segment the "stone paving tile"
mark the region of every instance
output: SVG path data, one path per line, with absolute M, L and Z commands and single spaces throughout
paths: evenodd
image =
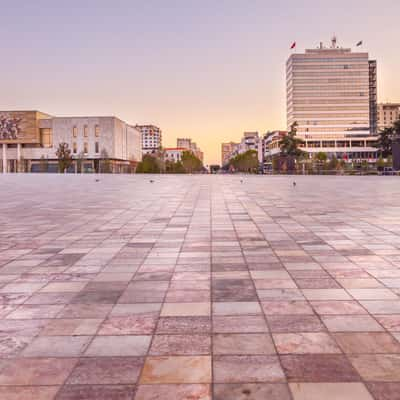
M 0 178 L 0 232 L 0 399 L 75 400 L 83 399 L 110 400 L 237 400 L 311 400 L 316 399 L 399 400 L 400 382 L 400 189 L 391 177 L 297 177 L 294 189 L 291 177 L 185 176 L 156 176 L 151 186 L 146 176 L 103 175 L 96 184 L 92 175 L 36 175 L 8 174 Z
M 322 398 L 326 400 L 373 400 L 373 398 L 363 383 L 290 383 L 290 389 L 293 396 L 293 400 L 319 400 Z
M 3 400 L 21 400 L 25 399 L 46 400 L 52 400 L 60 388 L 57 386 L 11 386 L 0 386 L 0 398 Z
M 61 389 L 56 396 L 56 400 L 127 400 L 131 400 L 134 394 L 135 390 L 133 386 L 121 385 L 64 385 Z
M 233 399 L 238 400 L 246 400 L 250 399 L 257 400 L 262 400 L 266 399 L 271 400 L 292 400 L 288 389 L 286 385 L 278 383 L 273 384 L 267 383 L 250 383 L 246 384 L 214 384 L 214 400 L 221 400 Z
M 211 383 L 211 356 L 165 356 L 163 357 L 147 357 L 141 376 L 140 383 L 145 384 L 170 383 Z
M 94 357 L 92 358 L 81 358 L 68 378 L 66 383 L 74 385 L 79 384 L 106 385 L 123 384 L 136 384 L 138 379 L 144 362 L 144 358 L 138 357 Z
M 136 393 L 135 400 L 155 400 L 159 399 L 168 400 L 187 400 L 191 399 L 202 400 L 211 400 L 211 392 L 209 384 L 159 384 L 157 385 L 140 385 Z

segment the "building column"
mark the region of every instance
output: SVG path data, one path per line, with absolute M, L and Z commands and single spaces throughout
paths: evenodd
M 16 168 L 16 172 L 21 172 L 21 166 L 22 168 L 21 159 L 21 145 L 19 142 L 17 145 L 17 159 Z
M 3 148 L 2 161 L 3 169 L 3 173 L 6 173 L 7 171 L 7 144 L 3 143 Z

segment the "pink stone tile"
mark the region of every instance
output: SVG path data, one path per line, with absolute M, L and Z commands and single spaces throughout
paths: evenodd
M 69 304 L 64 308 L 60 314 L 58 314 L 58 318 L 82 318 L 95 319 L 102 318 L 106 317 L 111 310 L 113 306 L 112 304 Z
M 169 317 L 186 316 L 206 316 L 210 315 L 210 303 L 206 302 L 202 302 L 198 303 L 164 303 L 161 312 L 161 316 L 164 317 L 171 316 Z
M 213 315 L 215 316 L 230 315 L 234 316 L 235 315 L 252 315 L 261 314 L 261 310 L 258 302 L 251 302 L 240 301 L 236 302 L 213 302 Z
M 136 393 L 135 400 L 211 400 L 211 392 L 209 384 L 158 384 L 156 385 L 139 385 Z
M 16 310 L 9 314 L 8 313 L 7 319 L 35 319 L 54 318 L 58 314 L 59 314 L 64 307 L 64 305 L 20 305 Z
M 281 355 L 280 358 L 284 372 L 289 382 L 349 382 L 360 381 L 360 376 L 343 354 L 304 354 L 302 355 Z
M 378 382 L 391 382 L 400 381 L 400 354 L 361 354 L 349 356 L 351 362 L 364 380 Z
M 229 399 L 240 400 L 291 400 L 291 396 L 286 384 L 278 383 L 245 383 L 243 384 L 218 384 L 214 385 L 214 400 L 225 400 Z
M 371 382 L 367 383 L 367 387 L 374 397 L 375 400 L 398 400 L 400 391 L 400 382 Z
M 75 367 L 68 379 L 67 384 L 98 384 L 102 385 L 113 384 L 135 384 L 139 376 L 144 363 L 144 359 L 140 357 L 95 357 L 93 358 L 81 358 Z
M 396 300 L 361 300 L 360 303 L 372 314 L 400 314 L 400 299 Z
M 211 339 L 210 335 L 200 335 L 192 334 L 190 335 L 155 335 L 153 338 L 151 348 L 149 354 L 152 355 L 207 355 L 211 353 Z
M 325 331 L 326 329 L 320 320 L 316 315 L 300 315 L 268 315 L 267 318 L 268 322 L 271 332 L 278 333 L 303 332 L 316 332 Z
M 0 398 L 3 400 L 49 400 L 53 400 L 59 388 L 58 386 L 0 386 Z
M 230 334 L 227 333 L 223 334 L 216 334 L 213 338 L 213 355 L 226 355 L 230 354 L 241 355 L 275 354 L 275 350 L 274 345 L 269 334 L 260 333 L 260 334 L 255 333 L 255 334 L 246 333 L 238 334 Z
M 168 290 L 165 301 L 173 303 L 176 302 L 206 302 L 210 301 L 210 291 L 206 290 L 196 290 L 192 291 L 186 290 Z
M 311 304 L 317 314 L 324 315 L 348 315 L 367 314 L 366 310 L 356 301 L 310 301 Z
M 378 321 L 379 323 L 383 325 L 384 328 L 390 331 L 396 332 L 400 332 L 400 314 L 394 314 L 392 315 L 378 315 L 375 317 Z
M 0 385 L 24 385 L 29 386 L 33 385 L 37 386 L 46 385 L 59 385 L 63 383 L 73 368 L 77 361 L 77 359 L 65 358 L 21 358 L 9 360 L 2 368 L 0 374 Z
M 260 382 L 283 382 L 285 377 L 280 365 L 278 357 L 274 355 L 267 355 L 261 356 L 259 355 L 245 356 L 219 355 L 213 357 L 214 369 L 214 381 L 217 383 L 237 383 Z
M 147 357 L 145 362 L 140 381 L 141 384 L 189 383 L 211 383 L 211 356 L 165 356 L 163 357 Z
M 241 316 L 213 316 L 213 333 L 260 333 L 268 331 L 268 327 L 263 316 L 259 315 L 250 316 L 245 315 Z
M 154 330 L 156 326 L 157 320 L 157 316 L 153 314 L 148 315 L 144 314 L 140 314 L 138 315 L 125 316 L 117 317 L 110 317 L 105 320 L 102 324 L 98 333 L 100 335 L 120 335 L 151 334 Z
M 16 357 L 33 339 L 33 337 L 27 336 L 2 335 L 0 330 L 0 358 Z
M 306 301 L 263 301 L 262 304 L 263 310 L 266 315 L 289 315 L 300 314 L 304 315 L 309 314 L 314 314 L 311 308 Z
M 58 393 L 57 396 L 57 400 L 126 400 L 132 400 L 134 393 L 134 387 L 126 385 L 64 385 Z
M 58 336 L 91 335 L 95 335 L 103 319 L 76 319 L 53 319 L 49 321 L 49 322 L 42 331 L 41 334 L 45 336 Z
M 164 317 L 159 319 L 156 331 L 157 334 L 200 334 L 209 333 L 211 330 L 211 317 Z
M 90 344 L 85 353 L 86 356 L 142 356 L 146 354 L 150 344 L 151 336 L 129 335 L 125 335 L 121 336 L 96 336 Z
M 341 316 L 337 315 L 333 315 L 329 316 L 323 316 L 321 317 L 324 324 L 325 324 L 329 331 L 334 332 L 343 332 L 350 331 L 354 332 L 371 331 L 382 331 L 384 330 L 381 325 L 379 325 L 377 321 L 369 315 L 345 315 Z
M 323 383 L 290 383 L 290 389 L 293 396 L 293 400 L 318 400 L 322 399 L 327 400 L 374 400 L 363 383 L 356 382 L 340 383 L 331 383 L 325 382 Z
M 320 300 L 320 301 L 325 300 L 325 301 L 330 300 L 351 300 L 350 295 L 343 289 L 303 289 L 302 291 L 307 300 L 315 301 Z
M 39 336 L 32 341 L 25 349 L 22 353 L 22 356 L 27 357 L 73 357 L 80 356 L 84 351 L 91 340 L 92 336 Z
M 400 353 L 400 343 L 389 334 L 384 332 L 353 332 L 351 333 L 335 333 L 334 336 L 335 340 L 345 353 L 359 354 L 366 353 Z

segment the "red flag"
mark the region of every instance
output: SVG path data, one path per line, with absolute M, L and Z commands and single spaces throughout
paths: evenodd
M 294 49 L 296 46 L 296 42 L 293 42 L 290 48 L 290 49 Z

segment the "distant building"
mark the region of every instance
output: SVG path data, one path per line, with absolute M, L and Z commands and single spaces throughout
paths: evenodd
M 177 138 L 177 148 L 183 148 L 186 150 L 190 151 L 198 158 L 203 162 L 204 156 L 203 152 L 200 149 L 194 141 L 193 143 L 191 138 Z
M 142 153 L 145 154 L 154 153 L 158 151 L 162 146 L 162 133 L 161 129 L 156 126 L 152 125 L 135 125 L 135 128 L 141 132 L 141 139 Z
M 293 53 L 286 62 L 287 100 L 287 123 L 288 129 L 296 121 L 298 125 L 297 135 L 305 140 L 304 150 L 311 154 L 318 152 L 325 152 L 329 155 L 348 160 L 362 160 L 375 161 L 378 152 L 375 147 L 377 128 L 377 104 L 376 61 L 370 60 L 367 52 L 352 52 L 350 48 L 337 47 L 336 38 L 332 38 L 332 45 L 328 48 L 321 43 L 317 49 L 306 49 L 304 53 Z
M 243 153 L 249 150 L 253 150 L 258 151 L 259 139 L 259 133 L 257 132 L 244 132 L 241 141 L 239 145 L 239 153 Z
M 400 119 L 400 103 L 378 103 L 378 127 L 380 130 L 385 128 L 392 127 L 395 122 Z
M 127 172 L 132 170 L 141 159 L 140 132 L 132 126 L 115 117 L 56 117 L 37 111 L 0 111 L 0 143 L 2 147 L 0 168 L 5 172 L 15 172 L 19 170 L 35 172 L 41 171 L 45 162 L 48 172 L 58 172 L 58 164 L 56 152 L 60 143 L 64 142 L 68 144 L 74 161 L 68 172 L 74 172 L 79 162 L 84 170 L 101 171 L 100 160 L 106 159 L 112 172 Z
M 187 149 L 183 147 L 176 147 L 174 148 L 165 148 L 164 151 L 164 160 L 167 161 L 174 162 L 181 161 L 182 159 L 182 155 L 184 151 L 187 151 Z
M 228 164 L 229 160 L 236 154 L 238 150 L 239 144 L 234 142 L 230 142 L 226 143 L 222 143 L 221 146 L 221 165 L 223 166 L 227 164 Z
M 241 140 L 239 143 L 231 142 L 221 144 L 221 159 L 222 165 L 228 164 L 229 160 L 239 154 L 245 153 L 246 151 L 253 150 L 257 152 L 259 161 L 262 162 L 263 156 L 262 158 L 261 150 L 259 150 L 259 144 L 261 143 L 261 139 L 258 132 L 252 132 L 244 132 Z

